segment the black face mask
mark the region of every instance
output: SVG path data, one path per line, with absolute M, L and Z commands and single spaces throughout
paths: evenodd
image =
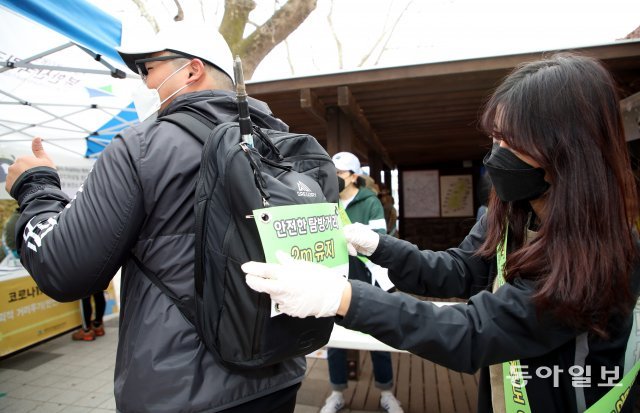
M 339 192 L 342 192 L 344 190 L 345 186 L 345 180 L 342 178 L 338 176 L 338 186 Z
M 492 183 L 500 199 L 505 202 L 510 202 L 522 200 L 533 200 L 539 197 L 547 191 L 550 185 L 544 179 L 545 171 L 541 168 L 535 168 L 517 157 L 513 152 L 508 149 L 500 147 L 498 144 L 494 144 L 492 150 L 484 158 L 483 162 L 486 168 Z

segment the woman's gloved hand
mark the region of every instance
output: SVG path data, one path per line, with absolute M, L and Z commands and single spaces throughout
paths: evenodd
M 277 256 L 280 264 L 261 263 L 252 261 L 243 264 L 241 268 L 246 274 L 246 282 L 255 291 L 268 293 L 278 305 L 279 310 L 289 315 L 302 318 L 310 316 L 321 317 L 335 316 L 340 305 L 343 293 L 348 284 L 347 279 L 322 265 L 294 259 L 286 253 L 278 251 Z
M 347 241 L 357 252 L 365 256 L 369 256 L 374 253 L 379 243 L 380 238 L 379 234 L 370 229 L 369 227 L 360 223 L 355 223 L 344 226 L 343 231 Z M 350 247 L 350 253 L 352 252 Z

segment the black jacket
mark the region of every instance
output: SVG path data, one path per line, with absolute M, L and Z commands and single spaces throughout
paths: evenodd
M 475 225 L 459 247 L 440 252 L 420 251 L 415 245 L 389 236 L 381 236 L 379 246 L 371 257 L 372 261 L 389 269 L 389 276 L 399 290 L 419 295 L 446 298 L 454 297 L 469 298 L 468 303 L 441 307 L 401 293 L 389 294 L 360 282 L 352 281 L 352 299 L 347 315 L 337 322 L 345 327 L 365 332 L 396 348 L 406 350 L 456 371 L 472 373 L 482 368 L 479 390 L 478 412 L 493 412 L 488 366 L 512 360 L 520 360 L 524 370 L 531 376 L 526 388 L 533 413 L 563 413 L 583 411 L 606 393 L 611 388 L 597 386 L 606 382 L 601 377 L 602 368 L 621 372 L 624 368 L 625 350 L 632 324 L 632 315 L 611 321 L 610 340 L 603 340 L 568 327 L 544 310 L 538 316 L 531 298 L 534 291 L 533 281 L 517 279 L 490 293 L 497 267 L 495 259 L 488 261 L 473 255 L 485 238 L 485 217 Z M 591 384 L 587 387 L 573 387 L 569 367 L 574 374 L 580 371 L 573 366 L 591 366 Z M 633 287 L 637 298 L 640 275 L 637 267 L 633 274 Z M 635 395 L 631 393 L 622 412 L 632 412 Z M 550 372 L 551 376 L 546 379 L 539 377 Z M 554 384 L 555 370 L 559 373 Z
M 115 372 L 115 392 L 117 408 L 122 412 L 214 412 L 301 382 L 305 371 L 304 357 L 261 370 L 233 373 L 222 368 L 199 340 L 194 327 L 186 321 L 173 303 L 132 264 L 129 254 L 134 254 L 180 297 L 192 297 L 194 288 L 194 196 L 202 145 L 175 125 L 160 119 L 131 127 L 115 138 L 98 160 L 73 202 L 69 203 L 59 186 L 57 173 L 49 168 L 38 168 L 27 171 L 17 181 L 11 194 L 19 201 L 22 214 L 18 224 L 19 243 L 22 262 L 43 292 L 59 301 L 76 300 L 104 288 L 122 265 L 122 277 L 119 339 Z M 180 110 L 197 111 L 217 123 L 234 120 L 238 109 L 232 92 L 204 91 L 179 96 L 160 116 Z M 251 99 L 251 114 L 256 125 L 287 131 L 287 125 L 272 116 L 266 104 Z

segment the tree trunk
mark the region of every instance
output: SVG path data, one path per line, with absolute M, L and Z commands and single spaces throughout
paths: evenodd
M 253 0 L 225 0 L 225 11 L 219 31 L 227 41 L 234 56 L 239 55 L 242 60 L 245 79 L 250 80 L 257 66 L 269 52 L 290 34 L 295 31 L 316 7 L 317 0 L 290 0 L 274 13 L 269 19 L 246 38 L 243 37 L 245 27 L 248 22 L 249 14 L 257 5 Z
M 248 37 L 244 37 L 246 25 L 254 25 L 249 19 L 249 15 L 256 7 L 256 2 L 252 0 L 225 0 L 225 8 L 219 31 L 227 42 L 234 56 L 238 55 L 242 58 L 244 75 L 246 80 L 250 79 L 258 65 L 270 51 L 287 38 L 292 32 L 296 30 L 316 7 L 317 0 L 289 0 L 282 6 L 264 23 L 256 28 Z M 154 16 L 149 13 L 145 0 L 132 0 L 142 15 L 149 23 L 156 33 L 160 29 Z M 174 0 L 177 10 L 174 20 L 179 21 L 184 19 L 184 13 L 179 0 Z
M 640 26 L 626 36 L 625 37 L 624 39 L 629 39 L 640 38 Z

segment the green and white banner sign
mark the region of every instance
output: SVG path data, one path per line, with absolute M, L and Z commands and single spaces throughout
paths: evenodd
M 253 210 L 254 219 L 257 225 L 267 263 L 279 263 L 275 252 L 282 251 L 287 253 L 295 259 L 307 261 L 321 264 L 334 270 L 339 274 L 346 277 L 348 273 L 348 254 L 346 240 L 342 231 L 342 224 L 339 214 L 338 205 L 334 203 L 318 203 L 281 206 Z M 273 302 L 271 316 L 280 314 Z

